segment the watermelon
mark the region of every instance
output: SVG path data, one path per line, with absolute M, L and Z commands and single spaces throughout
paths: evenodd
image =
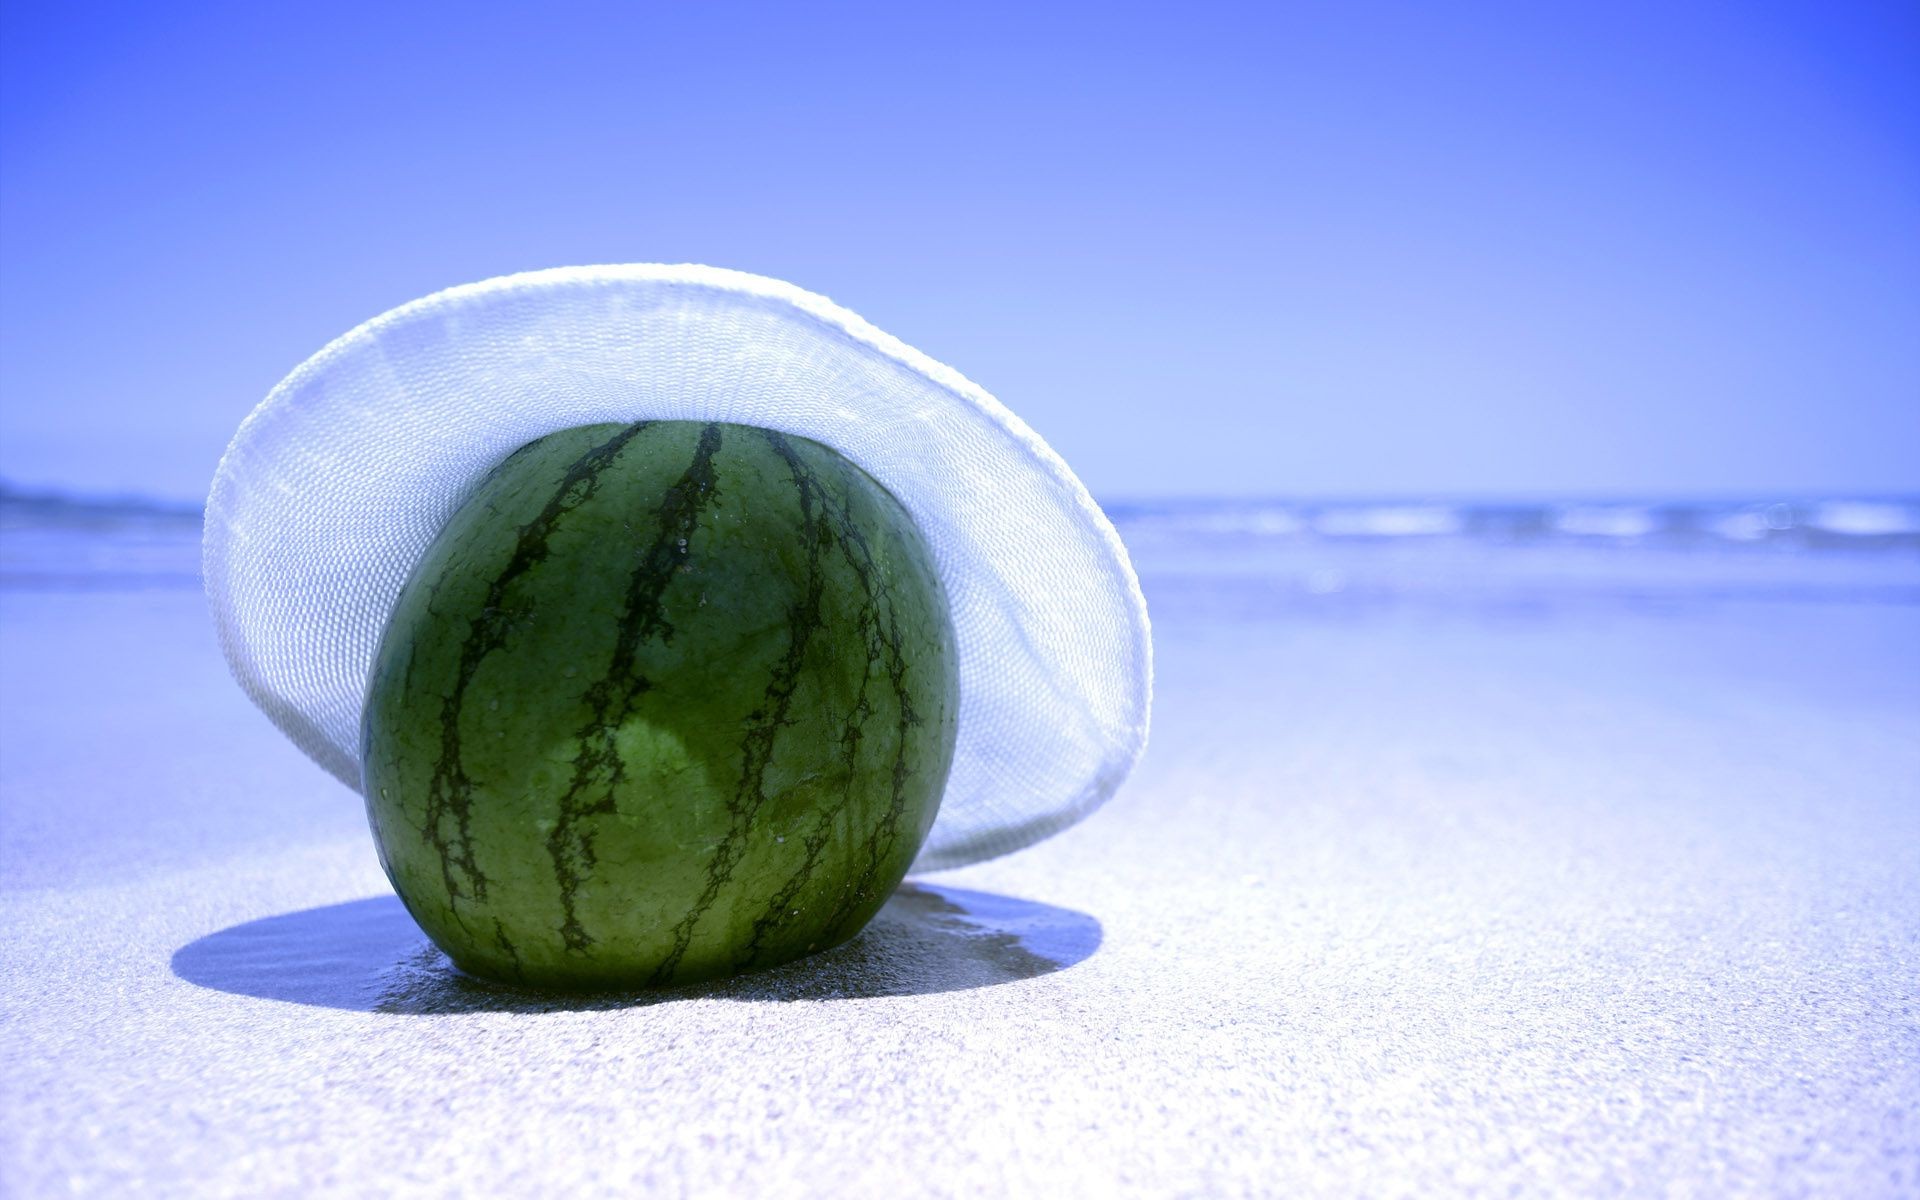
M 733 423 L 645 422 L 576 427 L 541 438 L 508 457 L 449 519 L 405 584 L 376 654 L 362 726 L 363 791 L 383 867 L 410 913 L 459 968 L 476 975 L 539 988 L 628 989 L 684 983 L 773 965 L 844 942 L 867 924 L 904 876 L 934 820 L 955 747 L 958 679 L 954 625 L 928 542 L 900 502 L 833 449 L 800 437 Z

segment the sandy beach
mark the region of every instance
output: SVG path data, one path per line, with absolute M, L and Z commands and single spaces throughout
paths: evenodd
M 1914 1195 L 1920 1171 L 1920 554 L 1498 548 L 1459 538 L 1300 542 L 1234 552 L 1130 530 L 1154 618 L 1158 673 L 1153 739 L 1140 770 L 1108 808 L 1059 837 L 1006 859 L 912 881 L 862 938 L 827 955 L 718 986 L 643 997 L 556 1000 L 459 978 L 413 927 L 381 877 L 359 802 L 281 739 L 227 678 L 200 595 L 158 556 L 131 573 L 52 571 L 18 540 L 0 602 L 5 957 L 0 1190 L 11 1196 L 1078 1195 Z

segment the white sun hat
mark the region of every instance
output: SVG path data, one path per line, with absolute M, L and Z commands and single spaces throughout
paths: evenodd
M 838 450 L 898 497 L 929 541 L 954 614 L 960 675 L 957 749 L 937 819 L 913 869 L 951 868 L 1021 849 L 1074 823 L 1109 798 L 1135 764 L 1148 736 L 1152 655 L 1145 602 L 1119 536 L 1066 464 L 1033 431 L 984 390 L 823 297 L 766 277 L 702 266 L 645 264 L 554 269 L 455 287 L 385 313 L 331 343 L 281 382 L 241 425 L 215 475 L 205 517 L 204 575 L 222 646 L 245 693 L 310 757 L 357 792 L 361 785 L 361 718 L 375 653 L 402 587 L 438 531 L 493 467 L 525 443 L 571 426 L 645 419 L 736 422 L 803 436 Z

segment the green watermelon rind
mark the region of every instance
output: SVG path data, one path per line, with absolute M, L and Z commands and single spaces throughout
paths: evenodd
M 403 589 L 377 654 L 363 722 L 363 789 L 383 866 L 416 920 L 464 971 L 534 986 L 593 989 L 670 985 L 773 965 L 847 940 L 871 918 L 907 871 L 933 822 L 954 750 L 958 704 L 955 630 L 929 546 L 897 499 L 838 453 L 801 437 L 724 423 L 646 422 L 573 428 L 538 440 L 501 463 L 440 533 Z

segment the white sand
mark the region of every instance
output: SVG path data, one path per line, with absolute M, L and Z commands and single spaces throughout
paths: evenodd
M 1149 577 L 1161 671 L 1154 741 L 1141 771 L 1108 811 L 1034 851 L 926 881 L 861 940 L 829 956 L 712 990 L 637 1003 L 543 1002 L 459 981 L 427 947 L 387 893 L 356 800 L 284 744 L 226 679 L 194 593 L 2 592 L 5 977 L 0 1042 L 0 1192 L 10 1196 L 531 1195 L 770 1195 L 1447 1194 L 1913 1195 L 1920 1191 L 1920 624 L 1910 558 L 1863 598 L 1705 599 L 1685 589 L 1442 604 L 1419 596 L 1339 603 L 1366 564 L 1316 568 L 1286 587 Z

